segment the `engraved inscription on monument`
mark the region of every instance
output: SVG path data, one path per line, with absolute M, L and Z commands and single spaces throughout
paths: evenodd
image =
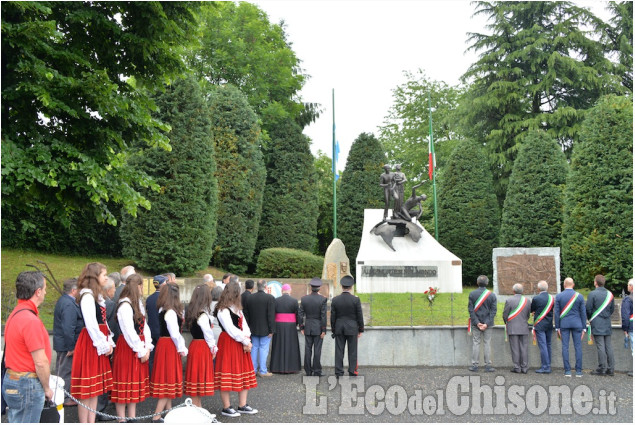
M 548 292 L 553 294 L 557 292 L 557 276 L 555 260 L 555 256 L 543 256 L 537 255 L 526 254 L 522 255 L 500 256 L 497 258 L 498 288 L 498 293 L 502 295 L 513 295 L 512 286 L 516 283 L 522 283 L 524 286 L 524 294 L 527 295 L 538 293 L 536 285 L 540 280 L 545 280 L 548 284 Z
M 387 277 L 410 278 L 435 278 L 438 274 L 438 268 L 435 266 L 398 266 L 362 266 L 361 271 L 363 277 Z

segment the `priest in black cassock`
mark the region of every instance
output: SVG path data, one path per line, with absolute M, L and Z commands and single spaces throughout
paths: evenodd
M 301 370 L 301 360 L 298 335 L 297 330 L 297 323 L 298 301 L 290 296 L 291 288 L 288 284 L 282 285 L 282 296 L 275 300 L 275 332 L 273 336 L 270 366 L 269 370 L 274 373 L 295 373 Z

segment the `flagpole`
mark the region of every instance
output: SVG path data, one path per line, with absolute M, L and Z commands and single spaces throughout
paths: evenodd
M 336 175 L 337 171 L 336 154 L 336 147 L 335 124 L 335 117 L 334 94 L 334 89 L 333 87 L 332 92 L 333 123 L 332 143 L 333 181 L 333 239 L 337 238 L 337 207 L 336 184 Z
M 434 145 L 432 123 L 431 102 L 430 91 L 428 98 L 429 104 L 429 133 L 430 141 L 429 139 L 431 154 L 432 152 L 432 174 L 433 194 L 434 216 L 435 235 L 435 239 L 438 240 L 438 224 L 437 205 L 436 182 L 436 159 L 434 149 Z

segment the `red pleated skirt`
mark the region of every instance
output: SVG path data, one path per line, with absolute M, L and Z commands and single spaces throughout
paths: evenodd
M 214 375 L 213 356 L 207 344 L 204 339 L 193 339 L 188 350 L 187 363 L 185 377 L 185 394 L 191 396 L 210 396 L 214 394 Z
M 148 361 L 142 363 L 135 352 L 130 347 L 122 334 L 117 341 L 117 345 L 115 349 L 113 365 L 113 386 L 111 394 L 111 401 L 115 403 L 120 403 L 124 404 L 141 402 L 145 400 L 149 393 L 149 372 Z M 144 341 L 144 335 L 140 335 L 141 340 Z
M 176 347 L 170 337 L 160 337 L 155 349 L 153 368 L 150 384 L 150 392 L 152 397 L 174 399 L 182 396 L 183 390 L 183 371 L 181 358 L 177 351 Z
M 251 354 L 243 351 L 243 344 L 232 339 L 226 332 L 222 332 L 219 337 L 218 344 L 219 350 L 216 356 L 215 379 L 215 390 L 226 391 L 240 391 L 257 387 L 257 383 L 253 366 Z
M 81 331 L 75 347 L 71 373 L 71 393 L 75 398 L 84 399 L 95 397 L 105 393 L 111 390 L 113 383 L 112 373 L 109 356 L 105 355 L 98 355 L 95 347 L 85 327 Z M 109 331 L 106 324 L 100 324 L 99 329 L 104 335 L 108 335 Z

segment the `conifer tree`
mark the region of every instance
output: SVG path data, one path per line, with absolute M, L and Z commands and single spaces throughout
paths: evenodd
M 443 172 L 439 177 L 438 190 L 438 208 L 439 242 L 462 260 L 463 283 L 473 284 L 479 275 L 484 274 L 491 277 L 492 269 L 492 251 L 498 241 L 500 218 L 498 203 L 494 192 L 491 173 L 487 164 L 487 158 L 482 147 L 474 141 L 466 140 L 459 143 L 451 155 Z
M 263 195 L 266 173 L 263 156 L 260 149 L 261 133 L 256 114 L 250 106 L 245 95 L 234 86 L 228 85 L 215 88 L 209 101 L 212 123 L 212 129 L 216 154 L 216 175 L 218 182 L 218 237 L 215 245 L 214 263 L 219 266 L 234 273 L 244 273 L 252 262 L 262 213 Z
M 143 194 L 151 201 L 151 209 L 139 211 L 136 218 L 123 215 L 121 234 L 124 256 L 133 260 L 141 269 L 158 272 L 171 271 L 178 274 L 187 273 L 204 268 L 209 264 L 216 231 L 217 186 L 214 174 L 215 166 L 213 141 L 211 135 L 209 112 L 197 81 L 192 76 L 176 82 L 155 99 L 159 110 L 157 118 L 171 126 L 170 139 L 171 151 L 151 150 L 132 159 L 132 166 L 141 169 L 153 178 L 160 187 L 159 193 L 147 189 Z
M 588 114 L 582 126 L 579 143 L 574 147 L 565 195 L 565 216 L 562 246 L 564 266 L 567 275 L 572 276 L 579 286 L 592 287 L 594 275 L 601 274 L 606 275 L 608 288 L 615 289 L 622 287 L 633 274 L 633 107 L 632 100 L 626 97 L 609 96 L 602 99 Z
M 303 134 L 300 126 L 288 117 L 277 121 L 269 133 L 271 138 L 265 149 L 265 160 L 267 175 L 264 196 L 264 204 L 257 246 L 259 250 L 277 247 L 292 248 L 312 252 L 315 247 L 318 211 L 317 204 L 318 197 L 315 171 L 308 138 Z
M 543 131 L 534 131 L 526 136 L 521 146 L 513 168 L 502 214 L 500 236 L 500 245 L 506 247 L 559 247 L 561 242 L 563 214 L 564 188 L 568 167 L 565 156 L 557 142 Z
M 386 163 L 385 153 L 378 139 L 373 134 L 361 133 L 352 145 L 341 178 L 341 189 L 337 197 L 338 206 L 337 219 L 338 238 L 344 243 L 348 257 L 354 263 L 358 253 L 362 235 L 365 208 L 384 208 L 383 190 L 379 185 L 379 177 L 383 171 L 383 167 Z

